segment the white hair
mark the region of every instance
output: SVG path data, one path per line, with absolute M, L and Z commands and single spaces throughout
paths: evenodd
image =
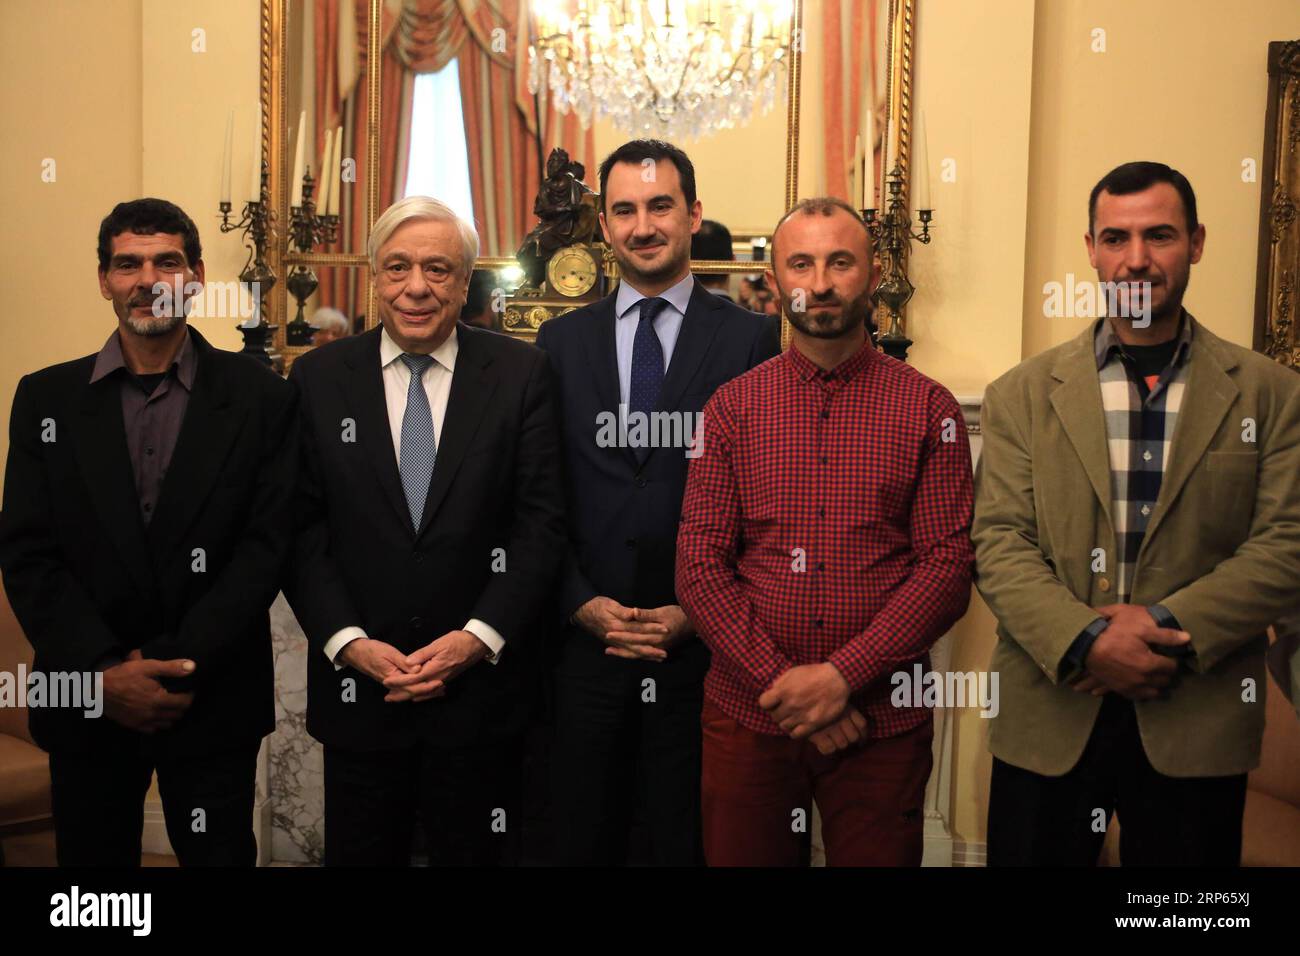
M 348 335 L 351 331 L 351 324 L 342 312 L 330 307 L 322 307 L 315 310 L 310 324 L 317 329 L 326 329 L 333 328 L 343 335 Z
M 382 213 L 376 221 L 368 239 L 367 250 L 372 272 L 379 273 L 378 252 L 397 229 L 407 222 L 415 220 L 430 220 L 453 223 L 460 235 L 466 276 L 471 273 L 479 252 L 479 236 L 473 224 L 463 219 L 446 203 L 428 196 L 413 195 L 399 200 Z

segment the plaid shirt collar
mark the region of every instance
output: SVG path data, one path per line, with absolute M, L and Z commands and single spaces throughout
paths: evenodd
M 782 355 L 801 382 L 806 382 L 816 380 L 823 384 L 833 382 L 847 382 L 870 365 L 876 353 L 871 341 L 868 336 L 858 351 L 831 370 L 825 370 L 802 354 L 793 343 Z
M 1122 343 L 1107 318 L 1101 318 L 1094 330 L 1094 345 L 1097 370 L 1101 370 L 1116 352 L 1122 359 L 1127 356 Z M 1181 314 L 1175 350 L 1168 367 L 1175 368 L 1185 361 L 1191 346 L 1195 321 L 1193 317 L 1184 309 Z

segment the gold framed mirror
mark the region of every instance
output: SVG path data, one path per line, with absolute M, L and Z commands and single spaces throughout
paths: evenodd
M 409 114 L 413 76 L 447 70 L 446 50 L 436 48 L 435 37 L 474 46 L 482 70 L 509 67 L 508 52 L 536 38 L 536 0 L 494 4 L 467 4 L 449 0 L 261 0 L 260 74 L 263 150 L 269 169 L 269 199 L 277 219 L 265 260 L 278 278 L 266 305 L 267 321 L 276 326 L 275 345 L 290 361 L 311 345 L 286 342 L 286 326 L 302 309 L 290 290 L 289 273 L 328 267 L 331 281 L 317 284 L 307 302 L 314 307 L 336 307 L 370 327 L 376 322 L 364 242 L 375 219 L 394 198 L 396 176 L 367 174 L 410 154 L 411 128 L 394 120 Z M 873 153 L 877 170 L 887 152 L 906 173 L 910 163 L 912 130 L 911 101 L 914 0 L 776 0 L 788 14 L 789 47 L 784 99 L 771 112 L 784 115 L 785 151 L 713 144 L 697 148 L 708 155 L 724 154 L 727 167 L 707 174 L 743 185 L 752 182 L 756 157 L 773 156 L 770 210 L 749 215 L 738 202 L 734 234 L 758 240 L 799 197 L 821 192 L 852 199 L 853 187 L 841 168 L 827 169 L 828 157 L 844 157 L 856 114 L 861 115 L 858 78 L 868 57 L 882 133 Z M 343 125 L 343 148 L 333 154 L 353 164 L 334 196 L 344 196 L 335 243 L 293 243 L 290 214 L 299 127 L 305 130 L 304 166 L 315 176 L 329 131 Z M 693 271 L 751 275 L 765 268 L 753 261 L 692 260 Z M 478 269 L 501 269 L 516 264 L 512 254 L 481 255 Z M 489 119 L 499 112 L 480 98 L 476 108 Z M 522 157 L 506 168 L 515 172 L 536 160 Z M 515 57 L 513 90 L 520 95 L 519 57 Z M 523 18 L 491 20 L 512 10 L 524 10 Z M 845 94 L 839 99 L 826 95 L 830 82 Z M 827 149 L 828 137 L 838 137 L 839 147 Z M 544 4 L 550 10 L 568 0 L 551 0 Z M 326 93 L 310 100 L 313 84 Z M 727 6 L 729 0 L 714 0 L 708 8 Z M 688 139 L 682 145 L 690 152 L 697 147 Z

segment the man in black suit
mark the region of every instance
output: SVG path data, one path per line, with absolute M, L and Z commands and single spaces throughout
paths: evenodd
M 559 589 L 563 625 L 554 675 L 555 737 L 551 759 L 553 810 L 557 857 L 567 864 L 612 864 L 627 861 L 633 806 L 640 804 L 649 840 L 649 860 L 660 865 L 690 865 L 700 862 L 700 767 L 702 684 L 709 657 L 679 606 L 674 591 L 675 541 L 689 458 L 703 450 L 686 446 L 699 427 L 698 415 L 716 387 L 779 353 L 779 326 L 776 317 L 760 318 L 709 292 L 689 271 L 691 237 L 702 222 L 692 163 L 682 150 L 657 140 L 635 140 L 621 146 L 600 165 L 601 227 L 622 269 L 621 287 L 598 303 L 549 320 L 539 330 L 537 345 L 548 353 L 559 377 L 569 506 L 569 543 Z
M 58 861 L 63 865 L 140 865 L 144 798 L 156 770 L 171 845 L 182 865 L 252 865 L 257 854 L 252 824 L 256 754 L 274 724 L 272 655 L 268 614 L 291 538 L 290 504 L 297 455 L 295 395 L 271 370 L 242 355 L 217 350 L 185 322 L 188 302 L 205 281 L 199 236 L 189 216 L 168 201 L 145 199 L 119 204 L 101 224 L 98 243 L 100 289 L 117 314 L 118 327 L 99 353 L 24 376 L 14 398 L 0 535 L 0 563 L 9 600 L 35 651 L 35 672 L 91 675 L 91 686 L 102 679 L 103 719 L 88 719 L 84 708 L 35 707 L 29 712 L 32 735 L 49 754 Z
M 538 620 L 551 590 L 564 537 L 563 497 L 550 373 L 544 356 L 530 345 L 458 322 L 478 248 L 476 231 L 442 202 L 417 195 L 396 202 L 375 224 L 368 245 L 382 327 L 323 347 L 298 359 L 289 378 L 299 387 L 303 425 L 300 529 L 286 593 L 309 641 L 307 728 L 324 745 L 326 865 L 404 865 L 409 863 L 414 822 L 420 818 L 433 864 L 512 863 L 517 851 L 522 744 L 536 687 Z

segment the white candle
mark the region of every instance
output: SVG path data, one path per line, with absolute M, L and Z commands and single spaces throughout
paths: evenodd
M 879 200 L 881 208 L 888 207 L 890 199 L 887 182 L 887 178 L 889 171 L 889 151 L 888 146 L 890 135 L 890 118 L 887 112 L 882 129 L 881 144 L 881 152 L 882 156 L 880 177 Z
M 306 114 L 305 110 L 300 113 L 300 121 L 298 129 L 291 185 L 291 207 L 302 207 L 302 181 L 304 173 L 306 121 Z
M 862 88 L 860 92 L 862 104 L 862 119 L 861 134 L 863 138 L 864 166 L 864 174 L 861 179 L 861 201 L 863 208 L 876 209 L 874 163 L 875 135 L 875 106 L 872 61 L 873 57 L 868 31 L 864 31 L 864 49 L 862 53 Z
M 231 200 L 231 167 L 233 136 L 233 123 L 234 111 L 232 108 L 229 113 L 222 159 L 221 185 L 220 202 L 228 204 Z
M 930 210 L 930 181 L 928 161 L 928 149 L 926 119 L 925 114 L 922 110 L 919 114 L 917 137 L 917 157 L 912 178 L 916 191 L 914 206 L 918 209 Z
M 332 132 L 327 131 L 325 137 L 324 156 L 320 167 L 319 184 L 319 193 L 316 205 L 318 213 L 322 215 L 327 214 L 330 188 L 332 180 L 332 176 L 330 172 L 334 136 Z
M 262 106 L 259 98 L 255 114 L 255 123 L 253 127 L 253 160 L 248 195 L 250 201 L 257 202 L 261 200 L 262 141 Z
M 331 179 L 328 214 L 338 216 L 341 185 L 341 170 L 343 139 L 343 128 L 340 124 L 335 131 L 335 142 L 330 173 Z

